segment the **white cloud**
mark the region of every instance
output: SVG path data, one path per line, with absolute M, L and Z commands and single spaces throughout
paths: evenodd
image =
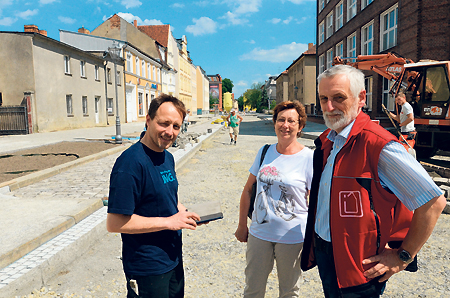
M 284 25 L 285 24 L 289 24 L 293 19 L 293 17 L 291 16 L 289 17 L 285 20 L 283 20 Z
M 250 60 L 272 62 L 276 63 L 281 62 L 291 62 L 300 56 L 304 52 L 308 49 L 308 45 L 299 43 L 291 42 L 293 43 L 282 45 L 273 49 L 268 49 L 254 48 L 251 52 L 244 54 L 239 57 L 240 60 Z
M 253 40 L 244 40 L 244 43 L 255 44 L 255 41 Z
M 71 19 L 73 18 L 60 16 L 58 18 L 60 22 L 67 24 L 74 24 L 76 21 L 76 19 Z
M 39 10 L 37 9 L 33 9 L 35 10 L 27 10 L 23 12 L 19 12 L 15 14 L 18 17 L 23 19 L 27 19 L 31 16 L 33 16 L 37 14 Z
M 233 8 L 232 11 L 238 14 L 244 14 L 258 12 L 262 4 L 262 0 L 223 0 L 224 3 Z
M 300 20 L 296 19 L 296 23 L 299 24 L 301 24 L 305 22 L 309 19 L 311 18 L 309 17 L 302 17 Z
M 229 11 L 223 16 L 218 18 L 221 19 L 226 19 L 230 25 L 241 25 L 245 24 L 249 22 L 248 19 L 242 18 L 240 18 L 240 15 Z
M 59 0 L 39 0 L 39 2 L 41 5 L 50 4 L 54 2 L 58 2 L 57 1 L 59 2 Z
M 185 4 L 181 3 L 175 3 L 171 5 L 170 6 L 170 7 L 175 8 L 184 8 L 185 6 Z
M 245 81 L 242 80 L 238 82 L 237 85 L 238 86 L 246 86 L 249 84 Z
M 120 3 L 125 6 L 126 10 L 127 9 L 135 7 L 138 7 L 142 5 L 142 4 L 143 3 L 138 0 L 121 0 Z
M 270 20 L 267 21 L 273 24 L 277 24 L 282 20 L 278 18 L 274 18 Z
M 150 20 L 146 19 L 143 21 L 139 21 L 138 19 L 138 24 L 141 25 L 163 25 L 165 24 L 161 21 L 156 19 L 152 19 Z
M 191 33 L 195 36 L 199 35 L 210 34 L 215 33 L 217 30 L 217 23 L 211 19 L 207 17 L 202 17 L 198 19 L 193 18 L 193 22 L 196 24 L 187 26 L 185 30 L 190 33 Z
M 17 21 L 17 18 L 6 17 L 2 19 L 0 19 L 0 25 L 3 26 L 10 26 Z
M 162 24 L 164 23 L 159 20 L 153 19 L 151 20 L 145 19 L 143 22 L 141 18 L 130 13 L 124 13 L 120 12 L 116 14 L 118 15 L 118 16 L 126 20 L 127 22 L 132 23 L 135 21 L 133 20 L 137 20 L 138 25 L 164 25 Z M 104 21 L 105 20 L 109 18 L 104 17 Z

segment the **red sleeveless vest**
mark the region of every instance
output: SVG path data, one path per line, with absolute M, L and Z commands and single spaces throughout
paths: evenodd
M 402 241 L 408 232 L 413 213 L 402 204 L 395 195 L 381 186 L 378 174 L 378 163 L 380 152 L 387 143 L 396 140 L 394 136 L 377 124 L 373 123 L 367 115 L 361 112 L 357 117 L 345 144 L 336 157 L 331 184 L 330 203 L 330 228 L 336 272 L 339 288 L 346 288 L 362 285 L 370 281 L 364 277 L 363 272 L 372 266 L 362 265 L 362 260 L 371 256 L 381 253 L 388 241 Z M 301 265 L 304 271 L 311 269 L 315 266 L 313 243 L 314 227 L 320 177 L 334 143 L 327 139 L 329 128 L 316 141 L 316 151 L 314 157 L 314 171 L 308 216 L 307 228 Z

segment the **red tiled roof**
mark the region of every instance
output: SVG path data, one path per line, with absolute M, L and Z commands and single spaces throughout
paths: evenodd
M 307 55 L 308 54 L 316 54 L 316 47 L 317 46 L 313 45 L 309 47 L 308 50 L 303 53 L 303 54 Z
M 169 46 L 168 45 L 169 30 L 170 26 L 170 25 L 148 25 L 144 26 L 138 26 L 137 28 L 142 32 L 149 36 L 158 42 L 165 47 Z

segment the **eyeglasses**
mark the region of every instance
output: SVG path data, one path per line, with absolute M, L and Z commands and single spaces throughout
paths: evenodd
M 293 126 L 299 122 L 298 120 L 288 119 L 282 118 L 278 118 L 276 121 L 277 124 L 282 125 L 287 122 L 289 126 Z

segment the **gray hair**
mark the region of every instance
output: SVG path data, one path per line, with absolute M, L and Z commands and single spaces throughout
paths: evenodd
M 320 82 L 323 78 L 331 78 L 337 75 L 345 75 L 349 79 L 350 85 L 350 90 L 353 96 L 353 97 L 357 98 L 361 91 L 365 90 L 365 83 L 364 74 L 359 70 L 353 67 L 346 65 L 337 65 L 326 70 L 320 74 L 317 78 L 317 86 L 319 86 Z

